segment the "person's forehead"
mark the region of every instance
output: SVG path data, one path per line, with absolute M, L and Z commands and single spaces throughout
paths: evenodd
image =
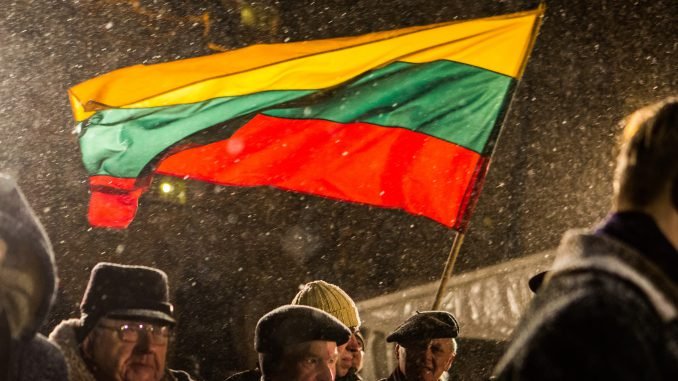
M 161 321 L 146 318 L 138 317 L 110 317 L 106 316 L 99 319 L 100 323 L 116 325 L 132 324 L 152 324 L 156 325 L 165 326 L 169 325 L 168 323 Z
M 401 343 L 398 344 L 406 349 L 408 348 L 412 349 L 425 348 L 429 346 L 429 345 L 433 346 L 452 347 L 452 338 L 432 338 L 426 339 L 413 340 Z
M 433 344 L 452 344 L 453 338 L 433 338 L 435 339 L 430 339 L 430 342 Z
M 336 342 L 331 341 L 313 340 L 315 341 L 310 341 L 302 343 L 306 349 L 306 353 L 310 355 L 321 356 L 331 355 L 336 353 L 337 347 Z

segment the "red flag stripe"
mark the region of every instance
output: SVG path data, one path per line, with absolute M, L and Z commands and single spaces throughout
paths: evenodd
M 161 174 L 194 179 L 225 185 L 252 186 L 267 185 L 331 198 L 383 207 L 400 208 L 414 214 L 426 216 L 447 226 L 456 227 L 461 221 L 468 196 L 475 180 L 481 156 L 475 152 L 437 138 L 405 129 L 387 128 L 366 123 L 338 123 L 322 120 L 287 119 L 258 115 L 229 139 L 179 152 L 170 156 L 159 163 L 156 172 Z

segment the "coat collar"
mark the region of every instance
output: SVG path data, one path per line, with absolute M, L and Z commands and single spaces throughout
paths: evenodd
M 673 282 L 661 268 L 634 249 L 625 243 L 605 234 L 593 234 L 580 230 L 571 230 L 566 233 L 558 249 L 558 254 L 550 272 L 547 276 L 545 282 L 551 278 L 567 272 L 582 270 L 600 271 L 629 282 L 639 287 L 652 303 L 664 321 L 669 321 L 678 318 L 678 285 Z
M 604 234 L 626 244 L 634 249 L 665 272 L 668 277 L 676 284 L 678 284 L 678 251 L 660 229 L 653 217 L 642 212 L 636 211 L 625 211 L 611 214 L 601 226 L 595 232 L 596 235 Z

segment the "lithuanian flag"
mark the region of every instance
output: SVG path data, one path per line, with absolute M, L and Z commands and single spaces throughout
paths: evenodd
M 414 27 L 351 37 L 268 45 L 256 45 L 219 54 L 153 65 L 138 65 L 117 70 L 82 83 L 68 90 L 74 116 L 81 126 L 80 143 L 84 164 L 90 176 L 91 196 L 88 219 L 93 226 L 124 228 L 132 221 L 147 181 L 142 174 L 153 173 L 234 186 L 269 186 L 346 201 L 399 209 L 429 218 L 457 230 L 464 227 L 488 165 L 492 147 L 516 83 L 524 69 L 543 11 L 542 9 L 503 16 Z

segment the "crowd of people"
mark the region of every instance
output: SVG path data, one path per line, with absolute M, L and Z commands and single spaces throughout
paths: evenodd
M 626 119 L 623 145 L 617 162 L 612 214 L 593 231 L 570 231 L 564 236 L 551 270 L 536 277 L 531 287 L 537 292 L 491 378 L 497 380 L 678 380 L 678 98 L 672 98 L 639 110 Z M 18 187 L 10 178 L 0 175 L 0 381 L 180 381 L 195 380 L 189 373 L 169 369 L 166 356 L 176 322 L 166 274 L 161 269 L 101 262 L 92 269 L 80 306 L 80 316 L 61 322 L 47 338 L 38 333 L 55 299 L 56 279 L 54 255 L 49 239 Z M 318 279 L 303 286 L 291 302 L 266 313 L 258 322 L 254 333 L 258 367 L 232 375 L 228 381 L 360 381 L 365 347 L 358 308 L 349 295 L 338 286 Z M 393 344 L 395 365 L 389 377 L 379 381 L 437 381 L 451 371 L 458 350 L 459 322 L 449 311 L 417 311 L 387 336 L 386 341 Z

